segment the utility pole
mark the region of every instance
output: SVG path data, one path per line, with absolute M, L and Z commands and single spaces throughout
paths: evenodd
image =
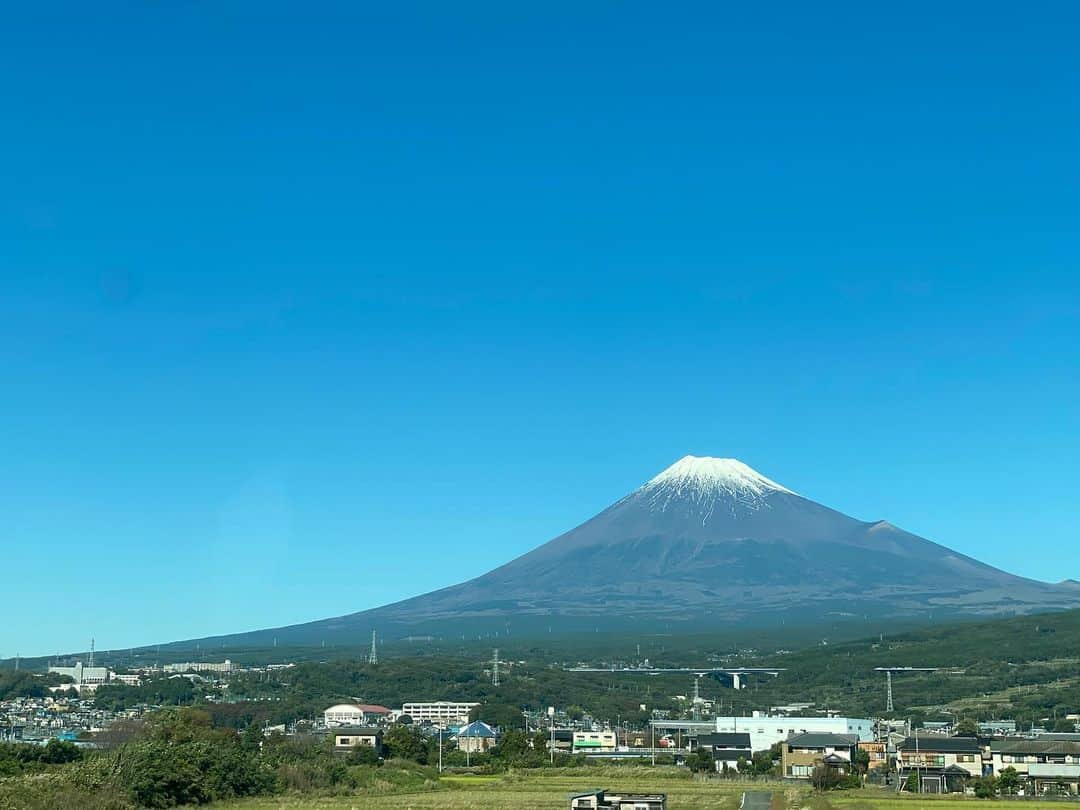
M 438 762 L 438 772 L 441 774 L 443 771 L 443 730 L 441 726 L 439 728 L 439 746 L 438 753 L 439 757 Z
M 374 665 L 378 664 L 378 659 L 376 647 L 376 631 L 372 629 L 371 646 L 368 658 L 369 665 Z
M 550 762 L 553 766 L 554 761 L 555 745 L 555 710 L 553 706 L 548 708 L 548 714 L 551 732 L 551 740 L 549 750 Z

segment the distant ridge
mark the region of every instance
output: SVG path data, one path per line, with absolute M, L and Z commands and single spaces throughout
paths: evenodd
M 480 628 L 517 628 L 518 633 L 572 629 L 665 627 L 667 631 L 786 621 L 808 623 L 830 616 L 900 617 L 1012 615 L 1080 606 L 1080 582 L 1050 584 L 1015 576 L 882 521 L 862 522 L 806 498 L 735 459 L 685 456 L 580 526 L 475 579 L 377 609 L 311 623 L 217 638 L 232 644 L 265 644 L 271 637 L 291 643 L 357 636 L 361 641 L 375 627 L 387 638 L 422 633 L 474 633 Z

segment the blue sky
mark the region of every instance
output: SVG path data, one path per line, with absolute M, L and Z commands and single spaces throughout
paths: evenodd
M 0 524 L 6 603 L 34 618 L 0 630 L 0 656 L 116 647 L 297 622 L 368 608 L 474 576 L 574 526 L 684 454 L 735 456 L 796 491 L 863 519 L 885 519 L 996 565 L 1043 580 L 1080 576 L 1076 513 L 1080 443 L 1080 290 L 1077 13 L 1073 4 L 738 5 L 574 4 L 190 4 L 23 7 L 4 24 L 0 148 Z

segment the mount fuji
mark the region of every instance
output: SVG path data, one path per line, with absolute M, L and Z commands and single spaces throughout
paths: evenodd
M 1080 606 L 1080 589 L 1063 583 L 1055 585 L 1015 576 L 887 523 L 860 521 L 808 499 L 734 459 L 686 456 L 580 526 L 475 579 L 387 606 L 342 617 L 222 639 L 231 642 L 306 639 L 358 634 L 377 627 L 384 633 L 465 632 L 511 624 L 516 628 L 653 626 L 701 628 L 790 619 L 805 623 L 835 615 L 916 618 L 946 615 L 1007 615 Z

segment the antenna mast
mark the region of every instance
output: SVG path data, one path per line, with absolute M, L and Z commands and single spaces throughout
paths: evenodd
M 93 667 L 94 665 L 95 643 L 95 639 L 92 637 L 91 641 L 89 653 L 88 667 Z
M 493 686 L 500 686 L 499 666 L 500 662 L 498 648 L 495 648 L 492 663 L 493 668 L 492 671 L 492 682 Z
M 371 665 L 375 665 L 378 663 L 378 659 L 376 647 L 376 631 L 372 629 L 371 646 L 368 658 L 368 663 Z

